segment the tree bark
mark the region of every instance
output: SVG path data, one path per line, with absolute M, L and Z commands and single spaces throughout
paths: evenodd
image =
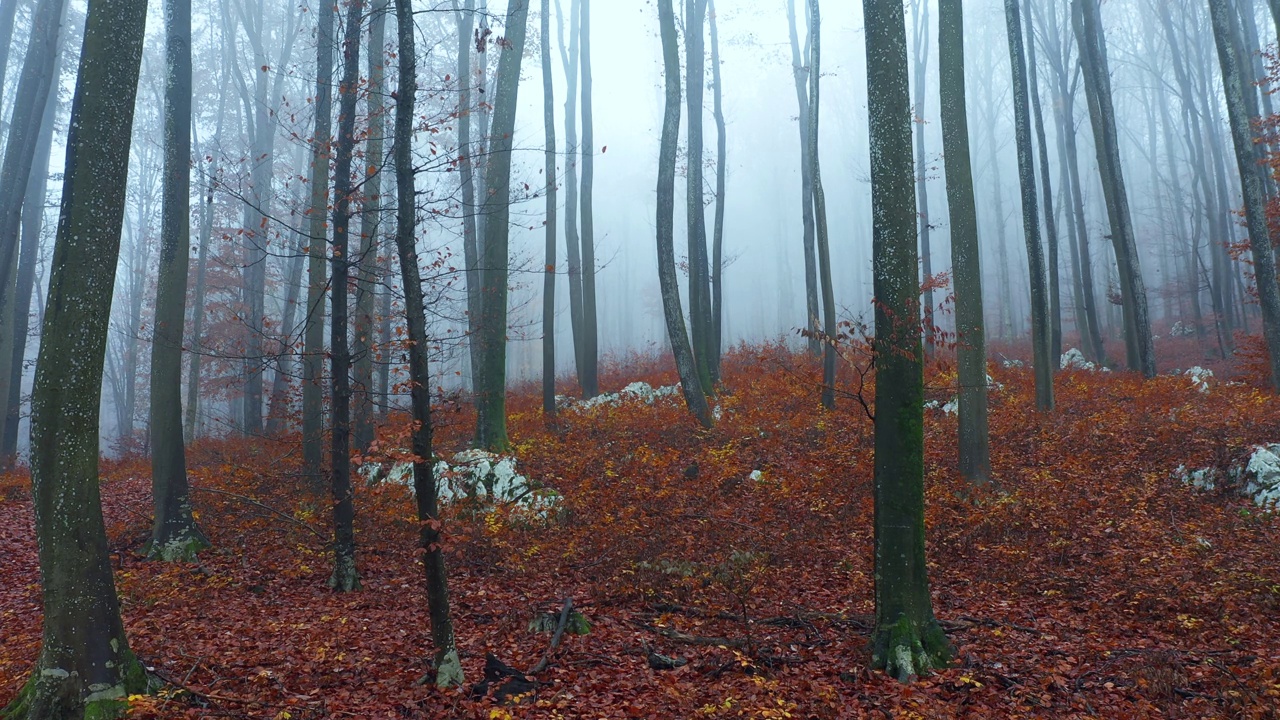
M 922 345 L 920 332 L 916 202 L 913 184 L 912 121 L 907 66 L 905 19 L 901 0 L 864 0 L 873 218 L 873 249 L 877 367 L 875 406 L 874 495 L 875 507 L 875 626 L 872 639 L 872 665 L 903 681 L 946 665 L 951 648 L 933 614 L 926 567 L 923 475 L 924 470 Z
M 1006 26 L 1011 64 L 1017 150 L 1023 221 L 1027 251 L 1031 306 L 1031 334 L 1037 408 L 1044 413 L 1054 409 L 1053 379 L 1055 360 L 1051 353 L 1051 329 L 1049 317 L 1049 293 L 1047 288 L 1043 249 L 1041 243 L 1029 104 L 1027 71 L 1018 0 L 1005 0 Z M 1047 179 L 1047 164 L 1044 173 Z
M 424 302 L 415 241 L 416 214 L 412 143 L 415 118 L 416 70 L 415 28 L 411 0 L 396 0 L 398 43 L 398 78 L 393 150 L 396 176 L 397 212 L 396 242 L 404 291 L 411 389 L 410 393 L 414 424 L 412 440 L 415 497 L 419 522 L 429 614 L 434 651 L 435 682 L 441 688 L 463 684 L 464 678 L 456 647 L 449 605 L 447 570 L 443 554 L 437 504 L 437 481 L 433 471 L 432 430 L 430 411 L 431 388 Z
M 964 67 L 963 0 L 939 0 L 939 87 L 944 163 L 951 230 L 951 250 L 956 299 L 959 424 L 958 440 L 959 468 L 963 477 L 971 483 L 987 483 L 991 477 L 989 444 L 986 353 L 978 224 L 970 154 Z
M 707 251 L 704 194 L 704 144 L 703 121 L 705 78 L 704 32 L 707 0 L 685 0 L 685 44 L 686 62 L 687 148 L 686 209 L 688 237 L 689 296 L 691 341 L 701 386 L 704 392 L 712 393 L 714 389 L 710 371 L 709 355 L 711 326 L 709 263 Z
M 124 210 L 131 132 L 146 15 L 145 0 L 98 0 L 89 6 L 68 138 L 64 187 L 33 396 L 31 469 L 33 498 L 44 601 L 42 648 L 32 680 L 14 705 L 27 705 L 32 720 L 117 716 L 124 711 L 124 697 L 142 690 L 146 683 L 143 669 L 128 647 L 116 596 L 100 502 L 98 425 L 103 364 Z M 16 718 L 20 713 L 12 706 L 5 712 Z
M 154 523 L 147 556 L 169 562 L 189 562 L 209 543 L 193 519 L 189 496 L 182 419 L 182 349 L 189 267 L 190 225 L 190 170 L 192 97 L 191 0 L 167 0 L 165 7 L 166 37 L 166 71 L 164 117 L 164 168 L 160 251 L 151 362 L 150 407 L 151 459 L 154 506 Z
M 339 123 L 334 170 L 334 192 L 331 302 L 332 306 L 330 340 L 332 409 L 330 469 L 334 532 L 334 569 L 328 585 L 339 593 L 358 590 L 360 585 L 355 556 L 353 486 L 350 475 L 350 379 L 351 361 L 348 343 L 348 284 L 351 261 L 349 254 L 349 229 L 353 214 L 351 207 L 353 192 L 351 175 L 355 143 L 355 119 L 358 90 L 360 48 L 363 0 L 353 0 L 347 8 L 346 26 L 343 44 L 344 70 L 339 92 Z
M 681 383 L 681 389 L 687 408 L 705 429 L 714 426 L 711 411 L 702 387 L 692 348 L 686 330 L 679 292 L 674 253 L 675 170 L 679 136 L 681 87 L 679 77 L 680 65 L 675 16 L 671 0 L 657 0 L 664 67 L 665 89 L 664 115 L 660 145 L 657 197 L 656 232 L 659 280 L 667 333 Z
M 482 352 L 482 371 L 479 376 L 477 428 L 474 443 L 478 447 L 499 451 L 509 448 L 506 424 L 506 346 L 509 257 L 508 252 L 510 204 L 510 184 L 513 138 L 517 109 L 520 67 L 525 45 L 529 0 L 511 0 L 507 10 L 505 30 L 506 35 L 498 65 L 489 158 L 485 175 L 486 189 L 482 212 L 485 219 L 485 234 L 480 263 L 484 269 L 479 335 Z
M 1280 291 L 1277 287 L 1275 272 L 1275 259 L 1266 216 L 1266 195 L 1258 165 L 1253 132 L 1244 96 L 1246 79 L 1234 43 L 1234 17 L 1226 0 L 1209 0 L 1209 9 L 1220 62 L 1228 115 L 1242 189 L 1257 291 L 1263 313 L 1263 332 L 1270 358 L 1272 388 L 1280 391 Z

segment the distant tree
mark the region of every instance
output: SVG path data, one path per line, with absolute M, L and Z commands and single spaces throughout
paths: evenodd
M 1026 63 L 1018 0 L 1004 0 L 1011 69 L 1015 118 L 1015 127 L 1024 230 L 1027 250 L 1031 305 L 1031 331 L 1037 408 L 1043 412 L 1054 408 L 1053 377 L 1056 360 L 1051 353 L 1051 329 L 1049 315 L 1049 293 L 1046 284 L 1043 249 L 1041 243 L 1037 192 L 1035 186 L 1034 151 L 1031 132 Z M 1047 197 L 1046 202 L 1052 203 L 1052 197 Z
M 820 402 L 828 409 L 835 408 L 836 356 L 836 317 L 831 268 L 825 194 L 822 181 L 819 149 L 821 22 L 819 0 L 807 0 L 809 20 L 809 124 L 808 133 L 812 195 L 813 199 L 823 313 L 823 383 Z
M 924 510 L 923 378 L 919 302 L 916 202 L 913 184 L 912 121 L 907 66 L 905 19 L 902 0 L 864 0 L 873 218 L 873 248 L 876 350 L 874 483 L 875 519 L 875 625 L 872 638 L 873 665 L 902 681 L 945 665 L 950 656 L 950 645 L 933 613 L 926 566 Z
M 692 346 L 701 386 L 704 392 L 713 392 L 714 386 L 710 362 L 711 316 L 709 270 L 704 195 L 704 122 L 705 59 L 704 34 L 707 0 L 686 0 L 684 25 L 687 117 L 687 149 L 686 208 L 688 251 L 689 322 Z
M 723 349 L 723 324 L 722 279 L 724 266 L 723 253 L 723 240 L 724 234 L 727 151 L 726 124 L 723 106 L 723 93 L 717 17 L 714 0 L 709 0 L 708 9 L 710 47 L 710 60 L 712 67 L 713 116 L 717 129 L 716 196 L 712 246 L 711 276 L 712 298 L 712 354 L 710 360 L 712 375 L 718 381 L 720 377 L 721 356 Z
M 543 88 L 545 147 L 545 216 L 544 231 L 546 237 L 543 291 L 542 340 L 543 388 L 543 412 L 550 417 L 556 414 L 555 387 L 556 368 L 555 353 L 555 305 L 557 222 L 557 178 L 556 155 L 557 146 L 555 129 L 554 88 L 551 61 L 550 14 L 550 0 L 542 0 L 541 13 L 541 53 Z
M 598 396 L 598 331 L 594 229 L 594 152 L 590 9 L 592 0 L 577 0 L 581 4 L 580 17 L 581 107 L 582 144 L 580 149 L 582 162 L 580 208 L 581 212 L 582 330 L 582 362 L 579 380 L 584 398 Z
M 1036 42 L 1032 14 L 1029 7 L 1023 15 L 1025 30 L 1026 63 L 1031 106 L 1033 112 L 1034 126 L 1041 170 L 1040 175 L 1042 194 L 1039 205 L 1043 212 L 1047 251 L 1049 348 L 1050 371 L 1062 353 L 1062 322 L 1059 265 L 1059 247 L 1047 142 L 1038 82 Z
M 958 381 L 959 465 L 961 473 L 969 482 L 982 483 L 990 479 L 986 354 L 979 238 L 970 154 L 964 69 L 964 33 L 962 0 L 939 0 L 939 88 L 944 162 L 951 230 L 951 250 L 956 299 Z
M 466 298 L 469 360 L 473 386 L 481 371 L 479 328 L 481 313 L 481 281 L 477 216 L 475 166 L 475 149 L 473 145 L 473 112 L 476 108 L 472 100 L 473 83 L 472 56 L 477 40 L 474 36 L 476 0 L 466 0 L 462 6 L 452 0 L 458 35 L 457 64 L 458 101 L 457 110 L 458 115 L 459 177 L 462 194 L 464 275 L 466 285 Z M 483 56 L 480 71 L 482 94 L 484 73 Z M 482 119 L 479 134 L 482 138 L 487 129 Z M 481 36 L 478 42 L 487 43 L 487 37 Z
M 327 283 L 327 255 L 330 155 L 331 151 L 334 26 L 334 3 L 320 2 L 317 11 L 317 45 L 314 134 L 312 140 L 307 311 L 304 329 L 303 391 L 302 408 L 303 471 L 313 489 L 323 488 L 323 431 L 324 415 L 323 392 L 324 329 L 323 324 Z
M 813 202 L 812 177 L 809 132 L 810 103 L 808 98 L 807 77 L 809 71 L 805 61 L 810 55 L 808 43 L 812 42 L 812 38 L 807 39 L 803 54 L 798 39 L 795 0 L 787 0 L 787 10 L 794 81 L 799 111 L 799 126 L 801 149 L 802 238 L 805 263 L 806 293 L 806 319 L 805 326 L 809 331 L 809 351 L 816 355 L 822 350 L 819 335 L 819 304 Z
M 680 387 L 687 407 L 703 427 L 710 428 L 713 424 L 712 414 L 701 385 L 701 381 L 685 326 L 679 291 L 674 249 L 675 170 L 680 126 L 680 61 L 675 16 L 671 0 L 658 0 L 659 23 L 663 54 L 665 86 L 664 115 L 660 145 L 657 191 L 657 248 L 659 281 L 667 333 L 680 380 Z
M 193 519 L 189 497 L 182 418 L 182 349 L 190 250 L 190 179 L 192 80 L 190 0 L 167 0 L 165 8 L 166 36 L 166 70 L 164 120 L 164 168 L 160 252 L 151 361 L 150 416 L 152 484 L 154 501 L 154 522 L 147 555 L 167 561 L 190 561 L 208 542 Z
M 565 238 L 570 307 L 570 318 L 573 342 L 575 377 L 581 379 L 583 372 L 583 325 L 582 268 L 580 238 L 578 230 L 579 194 L 577 111 L 580 63 L 579 58 L 580 15 L 581 9 L 580 0 L 570 0 L 569 33 L 567 43 L 564 30 L 565 23 L 560 0 L 556 0 L 558 42 L 561 61 L 566 79 L 565 104 L 564 115 L 566 143 L 564 152 L 566 159 L 565 200 Z
M 353 485 L 351 481 L 350 435 L 351 363 L 348 341 L 348 284 L 351 261 L 349 254 L 349 231 L 352 218 L 351 201 L 354 193 L 351 176 L 356 139 L 355 122 L 363 6 L 363 0 L 353 0 L 347 8 L 346 25 L 343 43 L 344 71 L 339 90 L 339 129 L 336 144 L 333 219 L 330 351 L 332 404 L 330 465 L 334 531 L 334 569 L 329 582 L 330 587 L 340 592 L 357 590 L 360 586 L 355 557 Z
M 398 47 L 398 75 L 393 148 L 397 192 L 396 242 L 405 297 L 405 315 L 408 339 L 411 408 L 414 421 L 412 440 L 414 486 L 419 525 L 434 654 L 435 682 L 439 687 L 461 685 L 464 679 L 455 641 L 450 612 L 446 566 L 443 553 L 437 502 L 437 480 L 433 470 L 432 425 L 430 410 L 431 382 L 429 371 L 425 311 L 415 239 L 416 215 L 416 196 L 412 149 L 417 80 L 416 71 L 415 27 L 411 0 L 396 0 Z
M 528 0 L 511 0 L 507 9 L 504 41 L 497 71 L 497 86 L 493 103 L 493 119 L 482 214 L 485 219 L 485 235 L 481 255 L 482 278 L 481 319 L 478 336 L 482 352 L 482 368 L 477 377 L 478 409 L 475 442 L 476 447 L 503 450 L 509 447 L 506 425 L 506 340 L 508 309 L 510 186 L 513 138 L 517 107 L 520 67 L 524 51 L 527 26 Z
M 10 54 L 18 4 L 17 0 L 0 0 L 0 118 L 5 116 L 4 100 L 7 96 L 5 92 L 5 82 Z
M 50 275 L 33 396 L 31 468 L 33 503 L 44 601 L 42 647 L 34 674 L 22 692 L 0 716 L 43 720 L 117 717 L 124 712 L 123 697 L 145 689 L 144 669 L 130 650 L 120 616 L 99 495 L 99 413 L 107 333 L 123 220 L 131 134 L 146 15 L 146 0 L 93 0 L 89 5 L 68 138 L 62 203 Z
M 1080 54 L 1080 59 L 1104 195 L 1117 263 L 1124 313 L 1127 360 L 1129 368 L 1152 378 L 1157 373 L 1146 298 L 1120 157 L 1105 41 L 1096 0 L 1073 0 L 1073 28 Z
M 929 3 L 925 0 L 912 0 L 911 4 L 913 20 L 913 99 L 915 119 L 916 191 L 919 208 L 918 213 L 919 239 L 922 271 L 926 279 L 932 277 L 931 227 L 928 197 L 928 163 L 926 155 L 925 138 L 926 124 L 924 118 L 926 100 L 928 53 L 928 13 Z M 932 352 L 935 342 L 934 296 L 932 284 L 927 284 L 922 293 L 925 352 Z
M 1256 286 L 1263 314 L 1263 332 L 1269 353 L 1272 389 L 1280 390 L 1280 291 L 1277 287 L 1274 252 L 1266 215 L 1266 192 L 1245 97 L 1251 82 L 1244 72 L 1234 40 L 1236 36 L 1235 19 L 1227 0 L 1209 0 L 1208 4 L 1220 62 L 1228 116 L 1242 191 Z

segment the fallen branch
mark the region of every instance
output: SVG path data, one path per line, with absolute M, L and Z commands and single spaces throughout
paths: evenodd
M 690 635 L 673 629 L 636 622 L 635 625 L 677 642 L 701 646 L 715 646 L 739 648 L 744 648 L 747 644 L 745 640 L 722 637 L 702 636 Z
M 567 625 L 573 606 L 572 598 L 566 598 L 560 614 L 559 621 L 548 648 L 539 662 L 535 667 L 525 673 L 528 675 L 535 675 L 545 670 L 549 664 L 551 655 L 557 648 L 561 641 Z

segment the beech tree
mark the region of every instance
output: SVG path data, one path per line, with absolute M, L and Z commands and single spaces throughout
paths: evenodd
M 801 152 L 801 180 L 802 234 L 805 268 L 806 327 L 809 332 L 809 349 L 815 355 L 819 354 L 821 346 L 819 332 L 819 299 L 813 206 L 812 171 L 812 161 L 809 137 L 809 121 L 810 107 L 807 78 L 809 70 L 805 61 L 811 54 L 807 44 L 802 55 L 798 38 L 795 0 L 787 0 L 787 12 L 794 81 L 798 105 Z M 806 42 L 811 43 L 813 38 L 808 38 Z
M 581 119 L 582 143 L 580 148 L 582 165 L 580 205 L 581 219 L 582 345 L 582 361 L 579 379 L 584 399 L 598 395 L 598 331 L 594 228 L 594 138 L 592 90 L 590 0 L 577 0 L 580 4 Z
M 950 645 L 933 614 L 925 557 L 923 403 L 923 352 L 919 320 L 918 250 L 912 148 L 912 118 L 908 77 L 905 20 L 902 0 L 864 0 L 873 218 L 873 245 L 876 367 L 874 436 L 875 568 L 875 625 L 872 636 L 872 665 L 902 681 L 944 666 L 951 655 Z
M 709 262 L 706 241 L 704 190 L 704 125 L 703 121 L 705 78 L 704 26 L 708 0 L 686 0 L 684 25 L 687 121 L 687 148 L 686 209 L 688 252 L 688 268 L 689 322 L 692 346 L 701 386 L 704 392 L 712 393 L 715 385 L 710 360 L 711 320 Z
M 145 26 L 146 0 L 94 0 L 89 4 L 67 145 L 64 187 L 33 392 L 31 469 L 33 500 L 44 604 L 41 652 L 31 680 L 3 715 L 41 720 L 117 717 L 124 709 L 124 697 L 146 688 L 145 671 L 129 648 L 120 615 L 99 495 L 99 412 L 110 306 L 113 293 L 123 218 L 131 132 Z
M 545 147 L 544 152 L 545 196 L 545 239 L 542 327 L 542 360 L 543 368 L 542 389 L 543 411 L 548 417 L 556 414 L 555 388 L 555 302 L 557 223 L 557 184 L 555 114 L 553 105 L 554 93 L 551 59 L 550 16 L 550 0 L 542 0 L 541 13 L 541 55 L 543 88 Z
M 823 384 L 820 401 L 828 409 L 835 408 L 836 356 L 836 318 L 830 256 L 825 193 L 822 182 L 819 151 L 821 20 L 819 0 L 807 0 L 809 19 L 809 126 L 807 135 L 809 143 L 810 168 L 813 176 L 811 183 L 817 239 L 818 260 L 821 283 L 823 315 Z

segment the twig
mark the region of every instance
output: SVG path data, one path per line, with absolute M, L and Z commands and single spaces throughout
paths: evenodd
M 548 648 L 539 662 L 535 667 L 525 673 L 528 675 L 535 675 L 545 670 L 549 664 L 552 653 L 556 650 L 560 643 L 566 628 L 573 606 L 572 598 L 566 598 L 560 614 L 559 621 Z
M 694 636 L 669 628 L 662 627 L 636 622 L 636 625 L 674 641 L 692 645 L 707 646 L 719 646 L 741 648 L 746 646 L 746 640 L 722 637 Z

